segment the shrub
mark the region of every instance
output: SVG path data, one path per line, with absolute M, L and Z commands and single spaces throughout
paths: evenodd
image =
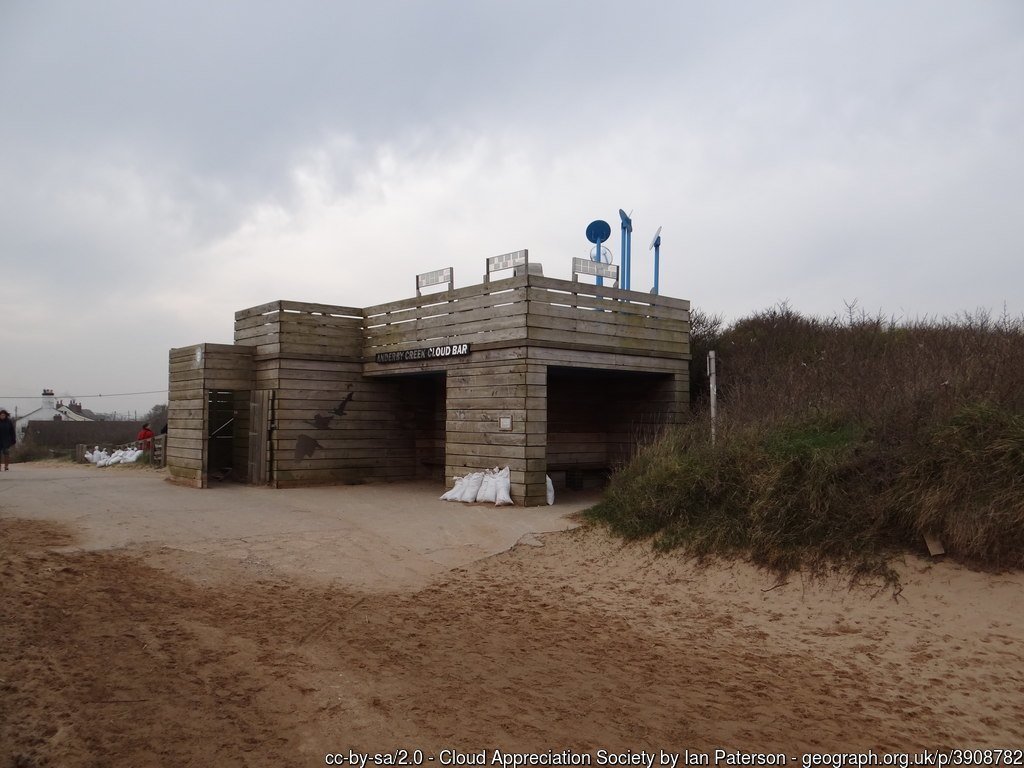
M 710 446 L 708 416 L 698 405 L 693 420 L 639 451 L 633 460 L 614 475 L 603 501 L 589 513 L 629 538 L 651 537 L 659 548 L 683 547 L 696 554 L 740 553 L 781 572 L 797 567 L 824 568 L 841 562 L 856 572 L 895 577 L 888 560 L 902 548 L 921 548 L 923 533 L 938 534 L 951 555 L 996 567 L 1024 567 L 1024 322 L 1004 317 L 995 322 L 985 313 L 907 323 L 858 315 L 851 306 L 846 318 L 806 318 L 784 305 L 744 318 L 723 331 L 704 315 L 704 340 L 719 346 L 721 403 L 717 445 Z
M 10 458 L 13 463 L 22 463 L 42 460 L 52 458 L 50 450 L 44 447 L 36 445 L 30 442 L 23 441 L 16 444 L 10 451 Z

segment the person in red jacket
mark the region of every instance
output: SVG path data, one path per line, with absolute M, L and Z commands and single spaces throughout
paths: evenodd
M 154 437 L 154 433 L 150 428 L 148 423 L 144 423 L 136 438 L 143 450 L 148 451 L 152 449 L 152 438 Z

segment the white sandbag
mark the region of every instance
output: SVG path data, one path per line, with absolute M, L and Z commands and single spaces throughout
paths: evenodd
M 476 502 L 494 503 L 496 499 L 496 477 L 492 471 L 489 470 L 484 473 L 484 477 L 476 498 Z
M 454 483 L 453 487 L 444 493 L 440 498 L 441 500 L 452 501 L 456 501 L 460 500 L 463 489 L 464 478 L 460 476 L 455 476 L 453 479 Z
M 546 476 L 547 505 L 553 505 L 555 496 L 553 483 L 550 477 Z
M 514 503 L 510 495 L 510 470 L 507 466 L 494 475 L 495 492 L 495 506 L 513 505 Z
M 471 503 L 475 502 L 478 493 L 483 482 L 484 474 L 482 471 L 468 475 L 465 479 L 463 485 L 463 492 L 460 498 L 461 502 Z

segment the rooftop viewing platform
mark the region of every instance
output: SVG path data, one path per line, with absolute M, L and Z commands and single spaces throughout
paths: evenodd
M 371 306 L 366 309 L 281 300 L 235 312 L 235 344 L 255 347 L 255 356 L 278 355 L 285 349 L 289 356 L 357 360 L 367 363 L 369 373 L 380 360 L 430 360 L 406 354 L 414 350 L 454 349 L 456 354 L 530 344 L 561 349 L 680 359 L 689 359 L 689 304 L 687 300 L 524 273 L 517 276 Z

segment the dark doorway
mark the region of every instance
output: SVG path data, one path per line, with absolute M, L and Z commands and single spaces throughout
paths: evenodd
M 410 437 L 413 445 L 415 461 L 415 478 L 428 479 L 443 483 L 445 467 L 446 413 L 446 372 L 433 372 L 400 377 L 398 381 L 409 417 Z
M 250 392 L 238 390 L 208 390 L 208 403 L 206 469 L 207 481 L 229 481 L 246 482 L 248 477 L 249 449 Z
M 547 469 L 555 484 L 577 489 L 600 487 L 614 469 L 630 459 L 639 446 L 655 438 L 663 427 L 666 414 L 672 407 L 672 375 L 602 369 L 548 367 L 547 443 Z

